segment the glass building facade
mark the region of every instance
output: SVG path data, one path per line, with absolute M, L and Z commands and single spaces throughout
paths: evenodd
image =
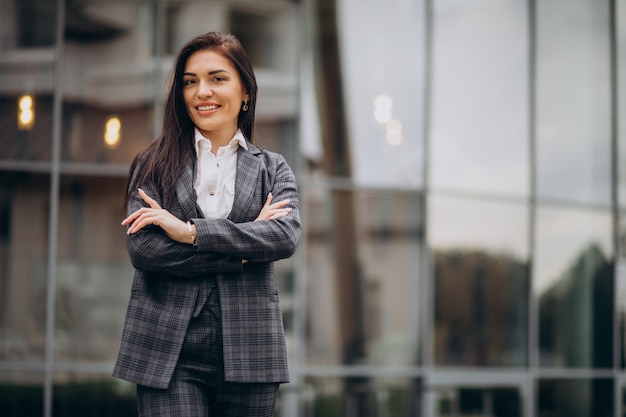
M 626 410 L 626 0 L 0 0 L 0 413 L 4 416 L 136 416 L 133 385 L 111 378 L 133 275 L 120 225 L 127 169 L 134 154 L 159 132 L 165 90 L 175 52 L 190 37 L 212 29 L 235 32 L 251 55 L 258 80 L 257 135 L 260 146 L 283 153 L 297 174 L 305 233 L 295 257 L 277 263 L 292 382 L 281 387 L 277 417 L 624 417 Z

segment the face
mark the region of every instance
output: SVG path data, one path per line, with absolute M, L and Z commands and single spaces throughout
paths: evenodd
M 231 139 L 237 129 L 237 120 L 243 102 L 249 100 L 238 72 L 229 59 L 212 50 L 200 50 L 189 56 L 185 66 L 183 78 L 183 95 L 188 114 L 195 125 L 205 137 L 220 144 L 225 144 Z

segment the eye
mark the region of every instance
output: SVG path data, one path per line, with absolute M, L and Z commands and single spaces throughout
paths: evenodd
M 183 85 L 186 86 L 190 85 L 195 84 L 195 80 L 193 79 L 184 79 L 183 81 Z
M 214 82 L 218 82 L 218 83 L 226 81 L 226 78 L 222 76 L 217 76 L 213 78 Z

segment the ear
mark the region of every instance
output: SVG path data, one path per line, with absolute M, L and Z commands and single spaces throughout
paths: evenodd
M 243 96 L 243 100 L 241 101 L 249 101 L 250 99 L 249 95 L 247 91 L 245 91 Z

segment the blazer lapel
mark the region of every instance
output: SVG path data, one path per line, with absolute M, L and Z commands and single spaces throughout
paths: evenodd
M 183 212 L 184 218 L 187 219 L 203 217 L 202 212 L 196 203 L 196 193 L 194 187 L 194 183 L 196 164 L 194 163 L 185 166 L 176 184 L 176 195 Z
M 260 184 L 259 178 L 262 165 L 260 159 L 256 155 L 262 152 L 255 146 L 248 143 L 248 150 L 240 147 L 238 151 L 234 198 L 233 206 L 229 215 L 227 218 L 236 223 L 247 221 L 249 220 L 247 214 Z

